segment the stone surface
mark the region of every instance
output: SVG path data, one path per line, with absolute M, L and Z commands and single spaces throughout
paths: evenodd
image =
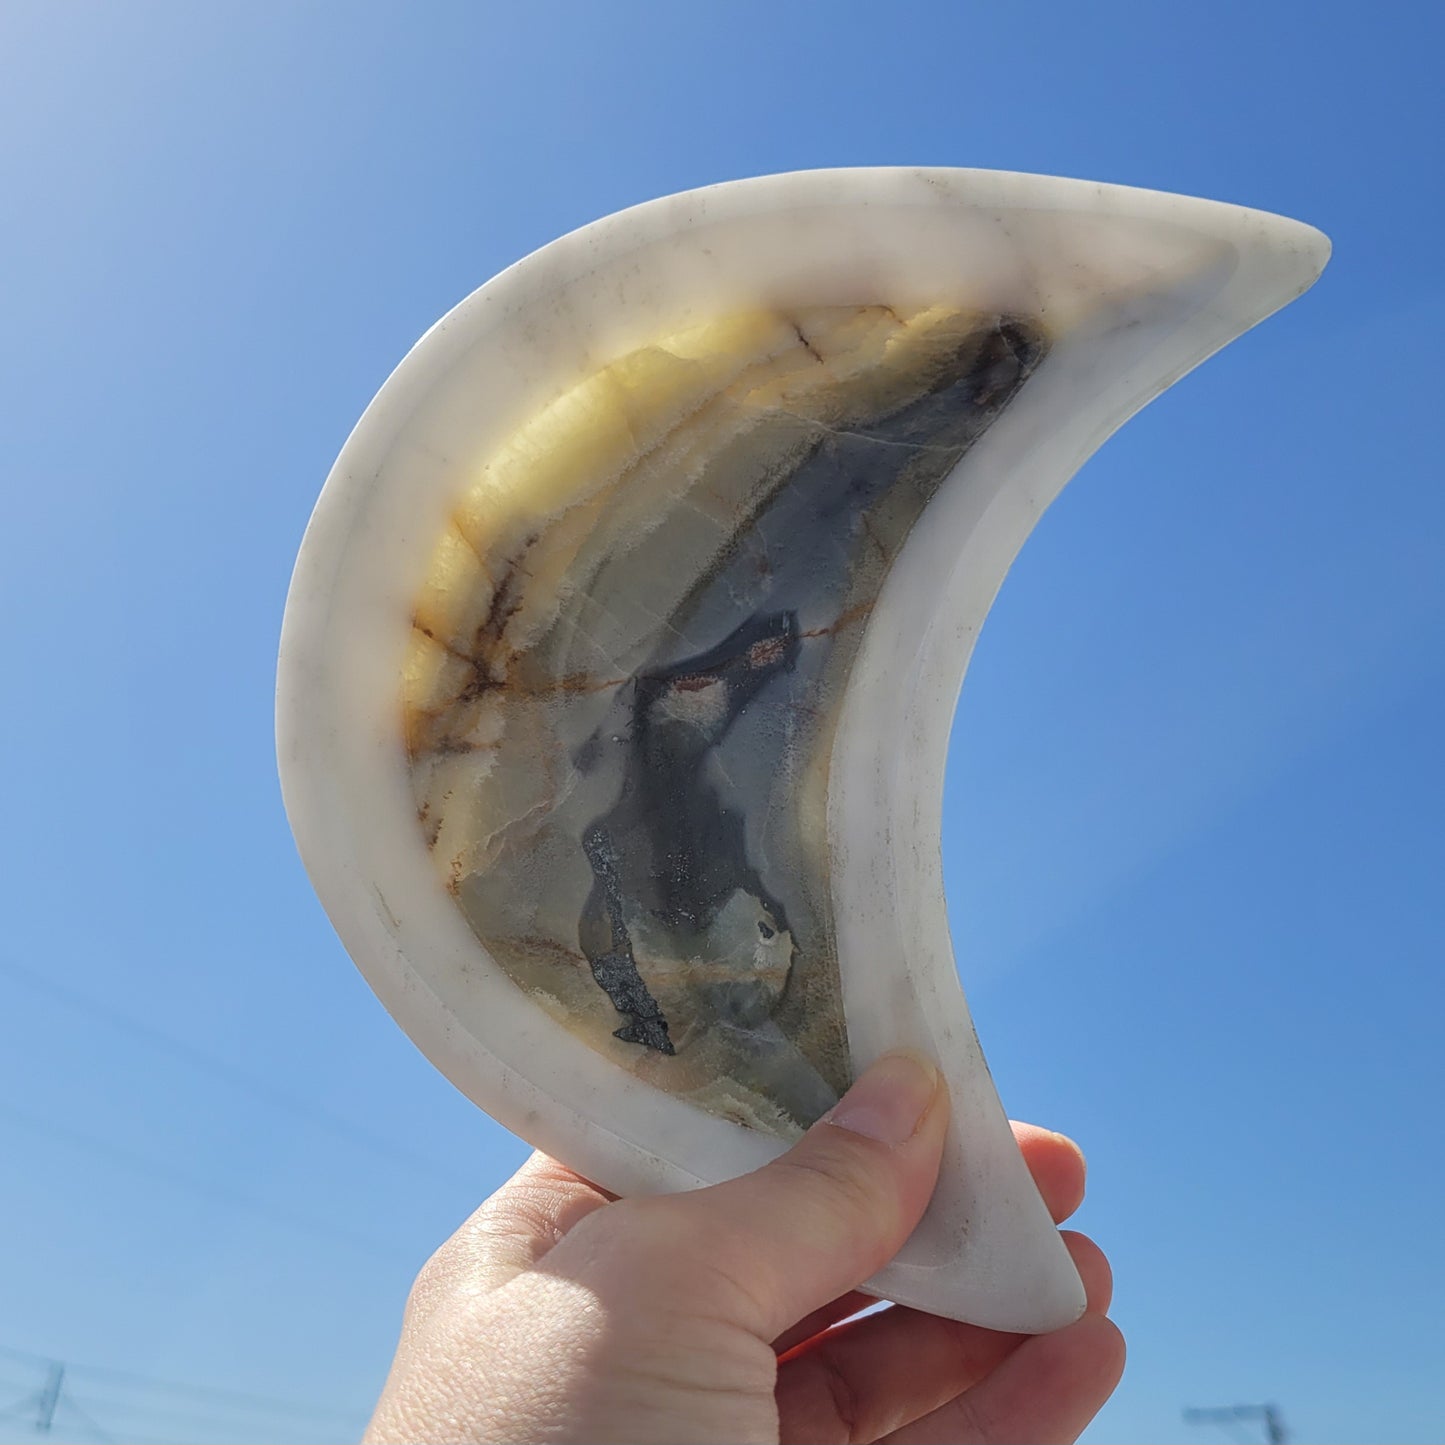
M 836 949 L 825 813 L 833 729 L 862 628 L 908 531 L 971 445 L 1007 407 L 1048 350 L 1037 322 L 934 308 L 911 316 L 873 305 L 730 317 L 629 353 L 556 400 L 490 460 L 447 524 L 419 598 L 404 685 L 405 728 L 423 831 L 447 886 L 493 958 L 550 1013 L 616 1063 L 729 1118 L 790 1137 L 833 1104 L 851 1077 Z
M 694 1187 L 760 1166 L 880 1052 L 903 1046 L 931 1053 L 948 1079 L 952 1118 L 938 1190 L 921 1224 L 869 1287 L 890 1299 L 995 1328 L 1030 1332 L 1064 1325 L 1082 1309 L 1082 1287 L 1022 1163 L 972 1027 L 949 940 L 939 860 L 941 786 L 954 703 L 978 631 L 1012 560 L 1045 507 L 1112 430 L 1200 361 L 1309 287 L 1329 250 L 1309 226 L 1229 205 L 1075 181 L 984 172 L 898 169 L 770 176 L 670 197 L 594 223 L 512 266 L 439 321 L 385 383 L 338 458 L 309 526 L 287 602 L 278 685 L 278 753 L 287 811 L 316 890 L 369 984 L 438 1067 L 504 1124 L 619 1194 Z

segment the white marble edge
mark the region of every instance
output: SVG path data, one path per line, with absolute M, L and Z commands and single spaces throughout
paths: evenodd
M 979 623 L 1029 528 L 1075 469 L 1126 416 L 1222 344 L 1306 287 L 1322 267 L 1328 244 L 1307 226 L 1232 206 L 1084 182 L 973 171 L 819 171 L 736 182 L 649 203 L 574 232 L 504 271 L 431 328 L 384 385 L 337 459 L 308 529 L 285 612 L 278 689 L 278 749 L 285 802 L 309 874 L 345 945 L 382 1001 L 447 1077 L 504 1125 L 621 1194 L 691 1187 L 757 1167 L 782 1146 L 644 1085 L 578 1044 L 522 995 L 489 959 L 440 884 L 421 840 L 398 734 L 396 684 L 416 582 L 447 510 L 475 461 L 559 387 L 634 344 L 738 305 L 952 300 L 975 283 L 999 304 L 1034 305 L 1076 327 L 1089 322 L 1089 288 L 1052 268 L 1046 253 L 1082 231 L 1113 244 L 1091 285 L 1116 292 L 1134 276 L 1144 298 L 1173 293 L 1154 253 L 1147 285 L 1125 239 L 1140 234 L 1213 275 L 1186 322 L 1162 323 L 1151 354 L 1138 355 L 1141 326 L 1056 353 L 969 457 L 905 548 L 871 621 L 840 721 L 830 812 L 845 998 L 856 1063 L 899 1043 L 928 1048 L 943 1060 L 970 1146 L 967 1170 L 957 1129 L 939 1195 L 913 1242 L 871 1285 L 885 1296 L 1000 1328 L 1038 1331 L 1068 1322 L 1082 1305 L 1080 1286 L 1019 1160 L 977 1047 L 950 951 L 937 854 L 942 774 L 953 705 Z M 885 695 L 915 697 L 903 720 L 910 746 L 889 748 L 876 702 Z M 915 974 L 901 985 L 867 965 L 905 950 Z M 1048 443 L 1036 431 L 1051 367 L 1053 396 Z M 599 1096 L 612 1100 L 613 1121 L 587 1118 Z M 912 653 L 889 641 L 916 635 Z

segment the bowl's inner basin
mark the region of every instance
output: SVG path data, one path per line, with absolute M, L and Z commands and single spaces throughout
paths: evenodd
M 822 1114 L 846 1087 L 850 1073 L 830 887 L 826 794 L 834 730 L 863 627 L 906 536 L 971 446 L 1012 401 L 1049 350 L 1043 326 L 1025 317 L 869 305 L 729 315 L 625 354 L 556 398 L 485 462 L 438 540 L 416 602 L 400 701 L 419 825 L 446 886 L 495 964 L 559 1023 L 624 1069 L 724 1117 L 789 1139 Z

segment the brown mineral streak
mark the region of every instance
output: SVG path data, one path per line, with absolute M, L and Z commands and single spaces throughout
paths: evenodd
M 799 341 L 818 364 L 825 365 L 825 359 L 810 340 L 801 326 L 795 320 L 791 324 Z
M 888 568 L 931 492 L 907 481 L 918 467 L 951 468 L 967 445 L 881 435 L 873 420 L 949 382 L 952 347 L 984 370 L 967 404 L 984 413 L 1006 403 L 1036 361 L 1015 374 L 992 362 L 998 343 L 1019 361 L 1004 320 L 933 310 L 905 319 L 887 306 L 788 315 L 731 317 L 623 357 L 548 413 L 489 463 L 469 504 L 460 502 L 449 525 L 475 562 L 486 610 L 468 636 L 445 636 L 417 606 L 413 632 L 467 670 L 419 659 L 403 690 L 404 734 L 418 794 L 418 822 L 448 889 L 497 964 L 555 1018 L 612 1061 L 733 1121 L 790 1136 L 822 1110 L 775 1070 L 816 1078 L 829 1099 L 847 1085 L 848 1067 L 822 819 L 836 711 L 857 642 L 834 642 L 869 618 Z M 766 872 L 787 906 L 745 874 L 711 905 L 716 918 L 663 927 L 641 911 L 619 936 L 630 972 L 650 1007 L 673 1019 L 675 1055 L 621 1040 L 619 994 L 577 931 L 585 894 L 600 883 L 579 838 L 628 805 L 621 760 L 642 743 L 641 726 L 680 729 L 726 777 L 727 729 L 746 726 L 730 699 L 744 676 L 782 678 L 798 665 L 819 689 L 759 706 L 776 711 L 774 781 L 756 826 L 767 829 Z M 746 567 L 745 591 L 797 585 L 773 577 L 790 532 L 773 537 L 763 522 L 825 438 L 834 447 L 906 448 L 880 501 L 857 504 L 855 548 L 835 615 L 760 634 L 727 663 L 707 664 L 691 612 Z M 697 1000 L 750 979 L 773 992 L 755 1044 L 739 1051 L 735 1026 Z M 566 666 L 580 643 L 616 667 L 593 670 Z M 446 597 L 450 577 L 439 542 L 431 595 Z M 539 456 L 551 468 L 535 502 L 525 479 Z M 638 710 L 651 697 L 669 700 L 658 724 Z M 667 660 L 692 649 L 698 670 L 677 672 Z M 477 535 L 480 517 L 493 518 L 494 550 Z M 735 366 L 721 337 L 740 338 Z M 697 549 L 716 528 L 711 557 Z M 617 866 L 641 866 L 625 851 Z
M 460 651 L 452 644 L 425 625 L 414 614 L 412 625 L 415 631 L 437 644 L 460 661 L 473 664 L 474 659 L 472 655 Z
M 500 746 L 500 740 L 483 740 L 461 739 L 448 736 L 441 739 L 432 745 L 430 751 L 439 756 L 453 756 L 496 751 Z
M 804 640 L 834 635 L 849 628 L 870 615 L 875 605 L 874 599 L 856 604 L 840 614 L 836 620 L 828 625 L 803 631 L 799 634 Z
M 501 644 L 507 625 L 523 604 L 518 578 L 526 573 L 521 564 L 529 548 L 535 544 L 538 538 L 534 535 L 523 544 L 517 557 L 508 564 L 499 581 L 495 584 L 491 604 L 487 615 L 477 629 L 473 642 L 473 656 L 480 660 L 492 648 Z

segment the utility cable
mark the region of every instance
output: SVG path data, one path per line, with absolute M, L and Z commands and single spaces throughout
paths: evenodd
M 303 1118 L 362 1148 L 475 1193 L 480 1180 L 466 1177 L 331 1110 L 300 1097 L 179 1038 L 133 1018 L 12 959 L 0 958 L 0 972 L 78 1013 L 143 1042 L 148 1048 L 172 1057 L 237 1089 L 264 1100 L 271 1108 Z
M 152 1176 L 180 1189 L 240 1209 L 333 1242 L 341 1241 L 369 1253 L 377 1253 L 399 1261 L 404 1257 L 415 1263 L 394 1241 L 381 1240 L 353 1230 L 339 1222 L 313 1218 L 217 1184 L 176 1167 L 127 1150 L 109 1140 L 77 1130 L 72 1126 L 32 1115 L 0 1099 L 0 1119 L 91 1154 L 101 1154 L 131 1171 Z
M 67 1375 L 162 1391 L 174 1396 L 296 1415 L 307 1415 L 352 1424 L 361 1417 L 359 1412 L 342 1410 L 254 1392 L 183 1382 L 114 1367 L 66 1362 Z M 0 1356 L 40 1368 L 46 1368 L 58 1363 L 54 1357 L 0 1344 Z

